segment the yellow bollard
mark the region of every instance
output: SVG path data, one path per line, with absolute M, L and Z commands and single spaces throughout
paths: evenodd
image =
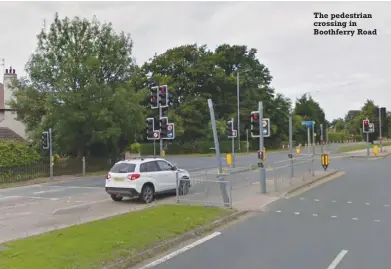
M 374 145 L 373 150 L 374 155 L 376 155 L 377 156 L 379 152 L 379 147 L 376 145 Z
M 329 155 L 327 154 L 322 154 L 321 157 L 321 164 L 325 171 L 327 170 L 329 163 Z
M 296 154 L 300 154 L 301 150 L 301 148 L 296 148 Z
M 162 157 L 165 157 L 166 156 L 166 152 L 164 151 L 162 151 Z
M 228 166 L 229 164 L 229 167 L 232 163 L 232 154 L 228 153 L 226 155 L 226 162 Z

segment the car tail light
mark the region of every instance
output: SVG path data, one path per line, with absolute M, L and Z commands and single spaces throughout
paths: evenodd
M 106 180 L 109 180 L 111 178 L 110 174 L 107 174 L 106 176 Z
M 140 174 L 129 174 L 128 177 L 129 180 L 135 180 L 139 178 L 140 176 Z

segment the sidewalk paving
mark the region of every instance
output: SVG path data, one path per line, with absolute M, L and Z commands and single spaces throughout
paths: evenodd
M 342 154 L 346 155 L 347 158 L 376 158 L 385 157 L 391 155 L 391 146 L 384 146 L 382 152 L 380 152 L 380 148 L 379 147 L 379 152 L 376 156 L 373 152 L 373 148 L 370 148 L 370 154 L 371 155 L 367 156 L 367 149 L 355 150 L 356 151 L 345 152 Z

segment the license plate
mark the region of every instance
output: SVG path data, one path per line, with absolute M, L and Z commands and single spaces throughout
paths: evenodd
M 114 181 L 117 181 L 115 182 L 119 181 L 123 181 L 123 178 L 114 178 Z

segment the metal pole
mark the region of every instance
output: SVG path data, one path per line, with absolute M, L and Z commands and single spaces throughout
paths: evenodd
M 293 133 L 292 114 L 289 114 L 289 147 L 291 156 L 290 161 L 290 178 L 292 179 L 294 175 L 293 157 Z
M 235 166 L 235 141 L 233 136 L 232 138 L 232 168 L 236 167 Z M 232 126 L 234 129 L 234 118 L 231 118 Z M 233 135 L 232 133 L 231 135 Z
M 367 156 L 371 155 L 370 154 L 369 138 L 369 133 L 366 133 L 366 137 L 367 149 Z
M 49 157 L 50 161 L 49 159 L 50 165 L 50 178 L 53 179 L 53 164 L 52 159 L 53 155 L 52 140 L 52 130 L 53 129 L 49 128 Z
M 241 151 L 240 140 L 240 95 L 239 78 L 239 71 L 237 71 L 237 115 L 238 119 L 237 124 L 237 129 L 238 135 L 237 133 L 238 139 L 238 149 L 239 153 Z
M 315 125 L 313 122 L 312 127 L 312 141 L 313 155 L 315 155 L 315 144 L 316 146 L 315 139 L 315 134 L 314 130 L 315 132 L 314 125 Z
M 321 135 L 320 139 L 321 147 L 321 153 L 323 154 L 324 153 L 323 144 L 323 124 L 320 124 L 320 131 Z
M 249 140 L 248 129 L 246 129 L 246 142 L 247 154 L 249 151 Z
M 381 111 L 381 107 L 379 107 L 379 132 L 380 148 L 380 152 L 383 152 L 382 141 L 382 124 Z
M 258 106 L 259 114 L 259 149 L 264 155 L 263 131 L 263 105 L 262 101 L 260 101 Z M 260 161 L 260 181 L 261 193 L 266 193 L 266 177 L 265 170 L 262 158 Z
M 154 138 L 153 143 L 153 152 L 155 153 L 153 153 L 155 158 L 156 154 L 156 141 Z
M 162 158 L 163 154 L 163 141 L 161 137 L 161 134 L 160 136 L 160 140 L 159 138 L 160 146 L 160 155 Z M 160 99 L 158 103 L 159 105 L 159 123 L 160 125 L 160 121 L 162 117 L 162 109 L 160 105 Z
M 217 133 L 215 117 L 214 112 L 213 103 L 211 99 L 208 99 L 208 104 L 209 108 L 213 134 L 215 147 L 216 156 L 218 164 L 219 169 L 219 173 L 218 177 L 221 182 L 220 185 L 223 201 L 225 205 L 229 205 L 230 204 L 230 200 L 228 194 L 227 195 L 227 190 L 222 173 L 222 163 L 220 155 L 220 151 L 218 137 Z
M 308 148 L 307 152 L 308 150 L 308 154 L 310 154 L 310 147 L 311 141 L 310 132 L 310 128 L 311 127 L 307 126 L 307 136 Z

